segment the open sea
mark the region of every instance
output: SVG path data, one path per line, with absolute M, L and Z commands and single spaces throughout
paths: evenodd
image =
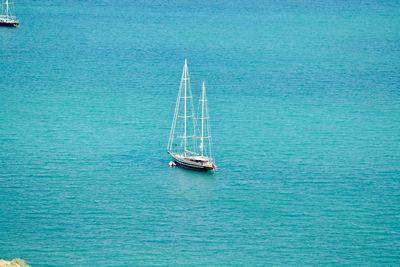
M 400 2 L 396 0 L 272 0 L 226 1 L 218 0 L 186 1 L 182 0 L 130 1 L 126 0 L 52 1 L 15 0 L 15 11 L 21 23 L 20 29 L 0 27 L 0 258 L 21 257 L 33 266 L 304 266 L 400 266 Z M 195 100 L 200 96 L 201 80 L 206 79 L 216 160 L 219 169 L 214 173 L 202 173 L 168 167 L 169 158 L 166 150 L 184 58 L 188 60 Z

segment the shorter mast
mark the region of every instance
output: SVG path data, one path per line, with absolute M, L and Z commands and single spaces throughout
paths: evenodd
M 200 144 L 201 156 L 205 155 L 204 154 L 204 114 L 205 96 L 205 82 L 203 81 L 202 85 L 202 89 L 201 106 L 201 131 Z
M 183 135 L 184 149 L 184 155 L 186 158 L 187 144 L 187 61 L 185 58 L 184 69 L 184 131 Z

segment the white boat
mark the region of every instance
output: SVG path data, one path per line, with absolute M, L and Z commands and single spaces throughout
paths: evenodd
M 212 143 L 207 101 L 205 83 L 202 84 L 202 93 L 200 99 L 199 106 L 201 117 L 196 118 L 193 104 L 193 100 L 187 61 L 185 60 L 178 94 L 167 148 L 167 152 L 171 155 L 175 164 L 182 167 L 198 170 L 207 171 L 217 169 L 213 158 Z M 200 125 L 199 136 L 197 134 L 197 121 Z
M 14 27 L 18 27 L 19 26 L 19 22 L 13 12 L 14 8 L 14 3 L 8 0 L 2 0 L 1 10 L 3 10 L 2 11 L 0 15 L 0 26 Z

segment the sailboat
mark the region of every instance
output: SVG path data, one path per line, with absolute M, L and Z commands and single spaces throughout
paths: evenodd
M 2 0 L 1 8 L 0 21 L 0 26 L 17 27 L 19 26 L 19 22 L 15 15 L 13 15 L 14 4 L 8 0 Z
M 185 58 L 179 90 L 176 102 L 174 115 L 171 128 L 167 150 L 168 154 L 174 159 L 171 165 L 176 165 L 182 167 L 196 170 L 207 171 L 217 169 L 213 157 L 211 134 L 205 85 L 204 80 L 202 86 L 202 92 L 199 103 L 201 117 L 197 118 L 195 116 L 192 93 L 187 62 Z M 200 124 L 200 135 L 197 137 L 197 124 L 198 120 Z

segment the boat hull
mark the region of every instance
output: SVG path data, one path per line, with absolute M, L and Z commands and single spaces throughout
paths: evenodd
M 174 163 L 175 162 L 177 166 L 188 169 L 199 171 L 209 171 L 214 169 L 212 167 L 198 166 L 200 165 L 189 164 L 185 162 L 174 159 Z
M 18 27 L 19 25 L 19 23 L 13 22 L 6 22 L 0 21 L 0 26 L 11 27 Z
M 177 166 L 182 167 L 188 169 L 199 171 L 208 171 L 216 169 L 214 164 L 203 164 L 185 159 L 180 158 L 179 156 L 175 156 L 173 153 L 169 153 Z

